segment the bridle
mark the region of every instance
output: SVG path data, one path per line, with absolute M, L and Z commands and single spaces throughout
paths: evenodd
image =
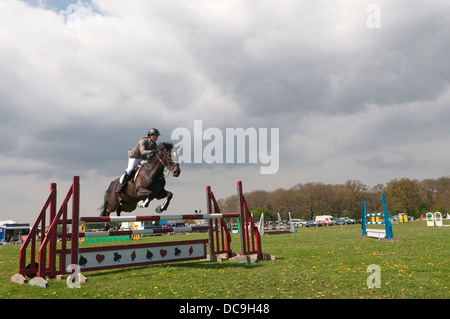
M 157 148 L 155 157 L 149 161 L 147 160 L 143 167 L 144 167 L 146 171 L 150 173 L 152 168 L 151 169 L 151 165 L 147 165 L 145 164 L 149 164 L 154 161 L 153 160 L 157 159 L 164 167 L 164 170 L 167 169 L 167 173 L 165 175 L 164 171 L 161 177 L 153 176 L 159 180 L 164 179 L 169 176 L 171 171 L 173 173 L 176 168 L 177 163 L 174 161 L 170 161 L 166 158 L 167 163 L 164 162 L 160 155 L 161 150 Z M 168 156 L 171 153 L 167 153 Z
M 166 162 L 165 164 L 159 155 L 160 150 L 158 149 L 155 156 L 163 166 L 169 170 L 171 172 L 173 172 L 176 168 L 176 163 L 174 161 L 170 161 L 166 159 L 167 160 L 167 164 Z M 171 153 L 166 153 L 166 155 L 170 154 Z

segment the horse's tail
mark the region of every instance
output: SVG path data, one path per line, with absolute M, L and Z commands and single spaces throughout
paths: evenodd
M 107 216 L 106 210 L 108 205 L 108 191 L 106 191 L 104 197 L 104 202 L 98 209 L 100 212 L 101 210 L 100 216 Z
M 113 185 L 115 181 L 112 181 L 105 193 L 104 197 L 104 201 L 102 205 L 97 209 L 101 211 L 100 216 L 109 216 L 109 212 L 107 212 L 107 209 L 109 205 L 109 197 L 111 192 L 115 192 Z

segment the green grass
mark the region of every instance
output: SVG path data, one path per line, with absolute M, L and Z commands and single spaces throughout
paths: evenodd
M 10 282 L 10 277 L 17 272 L 19 245 L 0 246 L 0 299 L 16 298 L 77 298 L 94 299 L 98 298 L 165 299 L 241 299 L 245 298 L 258 299 L 332 299 L 336 298 L 357 299 L 450 299 L 450 227 L 427 227 L 424 221 L 414 221 L 407 224 L 394 224 L 394 237 L 405 239 L 400 242 L 380 242 L 372 238 L 360 238 L 360 225 L 351 225 L 300 229 L 296 234 L 266 235 L 262 237 L 263 251 L 277 257 L 276 261 L 263 261 L 252 264 L 198 261 L 92 272 L 85 272 L 88 282 L 82 284 L 80 289 L 69 289 L 64 281 L 50 280 L 46 289 L 28 285 L 20 285 Z M 381 288 L 368 288 L 366 282 L 369 275 L 366 271 L 369 264 L 377 264 L 381 269 Z M 185 236 L 167 236 L 155 238 L 146 238 L 139 241 L 206 238 L 204 234 L 190 234 Z M 233 234 L 233 250 L 239 251 L 239 234 Z

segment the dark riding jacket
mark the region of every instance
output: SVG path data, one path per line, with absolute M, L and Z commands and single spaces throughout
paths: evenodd
M 132 158 L 141 159 L 141 160 L 146 159 L 147 155 L 151 154 L 153 152 L 157 153 L 156 152 L 157 148 L 157 144 L 149 139 L 145 137 L 140 140 L 134 148 L 129 150 L 128 153 L 128 157 Z

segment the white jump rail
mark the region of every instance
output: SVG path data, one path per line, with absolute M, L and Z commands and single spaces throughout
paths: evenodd
M 80 221 L 87 224 L 109 222 L 129 222 L 152 221 L 167 221 L 171 220 L 198 219 L 209 219 L 232 218 L 240 217 L 240 213 L 219 213 L 217 214 L 194 214 L 172 215 L 159 215 L 137 216 L 125 216 L 91 217 L 81 217 Z

